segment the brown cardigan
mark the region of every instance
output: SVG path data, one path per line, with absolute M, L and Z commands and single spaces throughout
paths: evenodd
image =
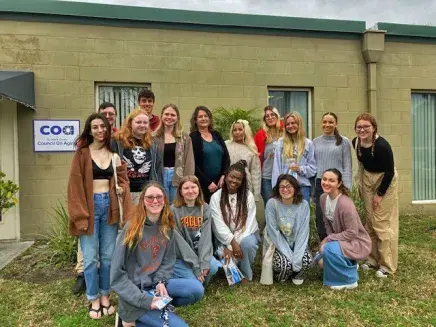
M 339 241 L 343 254 L 347 258 L 354 260 L 358 260 L 366 258 L 370 254 L 372 243 L 370 238 L 362 223 L 352 200 L 347 196 L 343 194 L 340 197 L 336 205 L 333 223 L 324 215 L 326 202 L 326 197 L 329 196 L 325 193 L 320 197 L 321 211 L 322 209 L 324 223 L 326 230 L 328 236 L 324 240 L 328 242 L 333 241 Z
M 93 182 L 92 159 L 90 153 L 89 148 L 84 148 L 80 150 L 77 150 L 73 158 L 69 178 L 67 195 L 69 219 L 69 232 L 71 236 L 86 235 L 93 235 L 94 231 L 94 213 L 93 190 Z M 127 165 L 123 162 L 122 165 L 117 167 L 116 170 L 118 181 L 118 185 L 123 188 L 123 209 L 124 215 L 126 218 L 132 207 L 131 197 L 129 187 L 129 181 L 127 177 Z M 115 181 L 113 175 L 109 182 L 109 190 L 110 206 L 108 216 L 108 224 L 111 225 L 118 223 L 120 219 L 119 205 L 115 189 Z

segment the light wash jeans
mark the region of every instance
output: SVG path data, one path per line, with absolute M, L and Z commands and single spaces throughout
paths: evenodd
M 272 180 L 270 179 L 262 178 L 261 181 L 261 195 L 264 203 L 264 207 L 265 207 L 268 201 L 272 196 Z
M 183 260 L 178 259 L 174 267 L 173 278 L 178 278 L 197 279 L 191 268 L 183 262 Z M 217 260 L 214 256 L 211 257 L 209 274 L 207 275 L 205 280 L 203 284 L 204 287 L 207 287 L 211 278 L 217 273 L 218 269 L 222 266 L 221 262 Z
M 141 317 L 136 320 L 136 327 L 162 327 L 163 323 L 163 319 L 161 317 L 161 310 L 149 310 L 144 313 Z M 169 312 L 169 327 L 188 327 L 188 325 L 178 316 L 174 312 Z
M 98 193 L 94 194 L 94 231 L 93 235 L 81 235 L 80 238 L 81 249 L 83 253 L 84 263 L 84 275 L 86 283 L 86 296 L 89 301 L 93 301 L 99 297 L 99 293 L 102 295 L 108 295 L 110 288 L 110 265 L 115 246 L 118 228 L 117 224 L 111 225 L 106 224 L 110 205 L 109 194 L 107 191 L 106 193 Z M 100 273 L 98 276 L 98 261 L 100 257 Z
M 166 288 L 169 296 L 173 298 L 171 303 L 175 306 L 182 306 L 192 304 L 201 300 L 204 294 L 204 288 L 200 281 L 196 279 L 184 278 L 172 278 L 168 280 Z
M 168 168 L 170 167 L 165 167 L 164 170 L 164 175 L 163 186 L 168 197 L 169 202 L 171 203 L 175 200 L 177 188 L 172 185 L 172 181 L 174 173 L 175 168 L 174 167 Z
M 311 186 L 301 186 L 301 192 L 304 200 L 306 200 L 310 206 L 310 200 Z

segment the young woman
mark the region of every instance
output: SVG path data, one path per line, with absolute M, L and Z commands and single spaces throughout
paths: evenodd
M 341 171 L 334 169 L 329 169 L 324 172 L 322 178 L 321 185 L 324 192 L 320 199 L 323 216 L 327 237 L 321 242 L 320 251 L 322 254 L 322 258 L 318 263 L 323 268 L 323 275 L 324 285 L 336 289 L 351 289 L 357 287 L 358 274 L 357 271 L 357 261 L 366 257 L 371 252 L 371 239 L 362 224 L 354 204 L 348 195 L 348 190 L 343 184 Z
M 176 306 L 190 304 L 201 299 L 194 296 L 198 294 L 196 287 L 203 288 L 199 282 L 188 279 L 172 279 L 173 268 L 176 261 L 176 241 L 177 233 L 174 229 L 175 224 L 165 192 L 162 186 L 155 182 L 151 182 L 146 185 L 139 198 L 139 202 L 117 240 L 116 246 L 112 261 L 111 274 L 111 286 L 118 295 L 118 314 L 123 321 L 129 323 L 136 323 L 136 327 L 145 326 L 162 326 L 164 314 L 157 308 L 155 303 L 163 296 L 173 297 L 172 304 Z M 172 312 L 168 312 L 169 326 L 188 326 L 182 319 Z M 154 296 L 150 295 L 147 291 L 156 291 Z
M 272 172 L 273 168 L 275 147 L 279 138 L 282 137 L 284 125 L 277 109 L 271 106 L 264 107 L 263 126 L 255 135 L 254 140 L 258 150 L 262 170 L 261 175 L 261 195 L 265 205 L 272 195 Z
M 219 132 L 213 130 L 213 119 L 211 111 L 206 106 L 198 106 L 195 110 L 191 118 L 191 131 L 190 136 L 193 144 L 195 164 L 195 174 L 199 179 L 206 204 L 209 203 L 212 194 L 222 187 L 224 180 L 224 175 L 228 168 L 230 160 L 226 145 Z
M 86 120 L 84 129 L 76 142 L 77 149 L 74 155 L 70 171 L 67 194 L 69 218 L 69 235 L 79 236 L 84 259 L 84 275 L 86 283 L 86 297 L 91 302 L 89 306 L 89 316 L 93 319 L 100 319 L 102 315 L 112 315 L 116 309 L 109 303 L 110 278 L 109 280 L 110 265 L 115 245 L 120 217 L 120 211 L 117 193 L 123 197 L 123 209 L 125 213 L 129 211 L 131 204 L 126 165 L 121 163 L 119 156 L 110 150 L 110 141 L 111 129 L 107 120 L 102 114 L 94 113 Z M 116 191 L 113 174 L 117 174 L 119 189 Z M 116 172 L 112 167 L 115 160 Z M 98 263 L 100 267 L 98 273 Z
M 157 141 L 159 150 L 163 155 L 164 176 L 163 185 L 171 203 L 173 202 L 176 196 L 176 190 L 183 176 L 193 175 L 195 171 L 195 165 L 191 139 L 188 134 L 184 133 L 181 128 L 179 108 L 173 104 L 168 104 L 163 107 L 161 114 L 160 124 L 155 133 L 155 140 Z
M 246 162 L 242 160 L 229 167 L 222 189 L 219 189 L 211 198 L 210 206 L 213 220 L 214 235 L 219 243 L 224 246 L 223 257 L 227 263 L 233 257 L 238 263 L 240 270 L 248 281 L 252 281 L 253 273 L 251 267 L 254 261 L 259 243 L 258 228 L 258 224 L 256 220 L 256 207 L 254 197 L 247 187 L 247 179 L 245 170 L 246 166 Z
M 323 240 L 326 236 L 319 200 L 320 197 L 323 192 L 321 186 L 321 180 L 323 172 L 330 168 L 336 168 L 342 173 L 344 185 L 349 189 L 351 189 L 352 179 L 352 169 L 351 146 L 349 140 L 344 136 L 340 135 L 337 127 L 338 123 L 338 119 L 335 113 L 331 112 L 327 112 L 322 117 L 321 126 L 323 134 L 313 140 L 315 151 L 315 157 L 317 168 L 315 187 L 316 217 L 316 226 L 320 240 Z
M 299 113 L 294 111 L 288 114 L 285 118 L 285 129 L 284 136 L 280 138 L 276 145 L 272 176 L 272 186 L 275 187 L 277 179 L 280 174 L 289 174 L 295 177 L 301 186 L 303 198 L 309 203 L 310 199 L 310 194 L 311 184 L 309 179 L 315 175 L 317 170 L 316 166 L 313 143 L 305 137 L 304 124 L 302 118 Z
M 149 126 L 149 117 L 142 109 L 135 109 L 127 116 L 119 132 L 115 133 L 111 146 L 119 155 L 123 161 L 127 163 L 127 173 L 130 183 L 130 191 L 132 195 L 132 200 L 136 205 L 138 202 L 140 193 L 145 185 L 150 181 L 154 180 L 162 184 L 163 182 L 163 173 L 162 158 L 156 143 L 152 139 L 151 132 Z
M 377 134 L 377 124 L 375 118 L 369 114 L 361 114 L 356 118 L 355 127 L 357 138 L 353 138 L 353 145 L 356 150 L 359 167 L 359 173 L 356 180 L 366 211 L 366 228 L 372 240 L 372 251 L 366 263 L 361 266 L 363 270 L 377 269 L 376 276 L 382 278 L 395 273 L 397 269 L 398 257 L 398 233 L 399 223 L 397 174 L 395 169 L 393 153 L 390 145 L 387 140 Z
M 273 275 L 276 281 L 283 283 L 292 277 L 292 282 L 297 285 L 301 285 L 304 281 L 302 272 L 306 269 L 311 262 L 311 254 L 308 248 L 310 210 L 308 202 L 302 198 L 299 184 L 295 178 L 287 174 L 283 174 L 278 177 L 276 186 L 273 189 L 273 197 L 268 201 L 265 211 L 267 236 L 275 247 L 272 263 L 273 267 Z
M 177 190 L 176 199 L 174 203 L 171 207 L 176 223 L 176 227 L 182 238 L 181 242 L 178 245 L 178 258 L 174 270 L 174 278 L 186 278 L 197 279 L 207 286 L 212 276 L 216 274 L 221 264 L 213 255 L 212 231 L 211 228 L 212 220 L 210 208 L 204 201 L 199 180 L 194 176 L 185 176 L 181 180 Z
M 240 119 L 234 122 L 230 128 L 229 139 L 225 142 L 230 156 L 230 164 L 233 164 L 240 160 L 245 160 L 247 163 L 247 170 L 246 168 L 248 186 L 250 190 L 254 195 L 256 200 L 259 198 L 261 185 L 261 174 L 260 161 L 258 155 L 257 148 L 253 140 L 252 132 L 250 127 L 248 121 Z

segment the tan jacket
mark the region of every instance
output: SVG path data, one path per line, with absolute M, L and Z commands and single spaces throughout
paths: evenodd
M 191 175 L 195 175 L 195 163 L 194 159 L 192 143 L 191 139 L 189 135 L 183 132 L 181 137 L 176 139 L 175 161 L 174 174 L 172 180 L 172 185 L 177 188 L 181 180 L 184 176 Z M 154 138 L 157 144 L 158 149 L 161 153 L 163 158 L 164 144 L 164 136 L 162 135 L 161 137 L 155 136 Z
M 89 148 L 84 148 L 76 151 L 74 155 L 70 171 L 67 194 L 69 221 L 69 232 L 71 236 L 86 235 L 92 235 L 94 232 L 94 219 L 93 182 L 92 159 L 90 153 Z M 129 212 L 132 208 L 132 204 L 129 187 L 129 181 L 127 177 L 127 165 L 123 162 L 122 165 L 117 167 L 116 170 L 118 181 L 118 185 L 123 188 L 123 208 L 124 216 L 127 217 Z M 113 175 L 109 182 L 109 190 L 110 206 L 108 216 L 108 224 L 111 225 L 118 223 L 120 219 L 119 205 L 115 189 L 115 181 Z

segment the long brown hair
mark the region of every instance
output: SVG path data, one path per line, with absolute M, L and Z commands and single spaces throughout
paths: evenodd
M 356 130 L 358 120 L 363 120 L 367 121 L 373 126 L 374 130 L 374 132 L 372 136 L 371 155 L 374 156 L 374 150 L 376 137 L 377 131 L 377 123 L 375 119 L 371 114 L 367 113 L 359 114 L 355 121 L 354 129 Z M 362 157 L 361 148 L 361 141 L 359 137 L 357 136 L 356 148 L 358 157 Z
M 334 135 L 336 139 L 336 146 L 342 145 L 343 139 L 339 133 L 339 132 L 336 126 L 334 130 Z M 326 116 L 329 115 L 333 117 L 336 123 L 338 123 L 338 118 L 336 114 L 332 112 L 327 112 L 323 114 L 322 119 Z
M 142 238 L 143 234 L 143 227 L 147 218 L 146 209 L 144 201 L 145 192 L 151 187 L 155 187 L 161 190 L 164 196 L 164 205 L 160 215 L 159 220 L 160 230 L 163 236 L 169 238 L 168 234 L 168 230 L 175 228 L 175 222 L 172 213 L 170 209 L 169 202 L 164 189 L 158 182 L 150 181 L 144 188 L 140 195 L 138 204 L 134 208 L 130 219 L 128 222 L 128 227 L 125 238 L 123 243 L 130 248 L 134 247 Z
M 144 110 L 140 109 L 135 109 L 127 116 L 122 126 L 119 131 L 115 133 L 114 138 L 117 140 L 122 142 L 125 148 L 129 148 L 129 149 L 133 148 L 137 145 L 136 143 L 137 139 L 133 136 L 132 129 L 132 123 L 133 119 L 142 114 L 148 116 Z M 139 145 L 145 149 L 150 149 L 152 142 L 152 138 L 151 129 L 149 128 L 143 138 L 143 139 L 139 140 Z
M 280 187 L 280 183 L 285 180 L 289 182 L 292 186 L 294 189 L 293 204 L 298 204 L 302 202 L 303 201 L 303 197 L 301 191 L 301 187 L 297 180 L 292 176 L 288 174 L 282 174 L 278 177 L 277 182 L 272 191 L 272 197 L 280 200 L 281 202 Z
M 91 124 L 93 120 L 100 119 L 102 120 L 106 128 L 106 132 L 104 142 L 103 140 L 102 148 L 106 148 L 108 151 L 112 152 L 110 147 L 111 129 L 110 125 L 107 119 L 103 114 L 97 113 L 92 113 L 87 119 L 83 130 L 79 137 L 76 139 L 75 144 L 78 150 L 89 147 L 89 145 L 93 143 L 94 139 L 91 133 Z
M 294 158 L 294 140 L 292 136 L 286 129 L 287 120 L 291 117 L 297 121 L 299 127 L 298 127 L 296 144 L 297 148 L 297 160 L 303 155 L 305 147 L 305 137 L 304 124 L 303 120 L 301 116 L 298 112 L 294 111 L 286 115 L 284 122 L 285 126 L 283 134 L 283 156 L 290 158 Z
M 186 205 L 184 198 L 181 193 L 182 188 L 184 184 L 184 183 L 189 182 L 196 184 L 199 190 L 199 193 L 195 201 L 195 206 L 201 206 L 205 203 L 203 193 L 201 187 L 201 186 L 197 177 L 193 175 L 187 175 L 182 178 L 177 188 L 176 195 L 176 197 L 174 201 L 174 206 L 178 208 Z
M 164 113 L 166 109 L 171 108 L 176 112 L 177 117 L 177 121 L 173 128 L 172 135 L 176 138 L 180 138 L 182 135 L 182 129 L 180 119 L 180 113 L 178 107 L 174 104 L 171 103 L 166 105 L 162 108 L 161 115 L 160 123 L 155 132 L 155 136 L 160 137 L 164 136 L 165 129 L 164 124 L 162 119 Z
M 198 131 L 198 129 L 197 122 L 196 122 L 199 112 L 200 111 L 204 111 L 207 115 L 209 118 L 210 123 L 208 127 L 208 129 L 211 133 L 214 129 L 214 124 L 212 112 L 205 106 L 197 106 L 194 111 L 191 117 L 190 122 L 190 130 L 191 132 Z
M 326 169 L 328 170 L 324 171 L 323 176 L 326 172 L 330 172 L 336 175 L 338 180 L 339 185 L 340 184 L 338 189 L 339 189 L 340 192 L 345 195 L 348 196 L 350 195 L 350 192 L 348 188 L 344 185 L 342 177 L 342 173 L 337 169 L 336 168 L 332 168 L 330 169 Z

